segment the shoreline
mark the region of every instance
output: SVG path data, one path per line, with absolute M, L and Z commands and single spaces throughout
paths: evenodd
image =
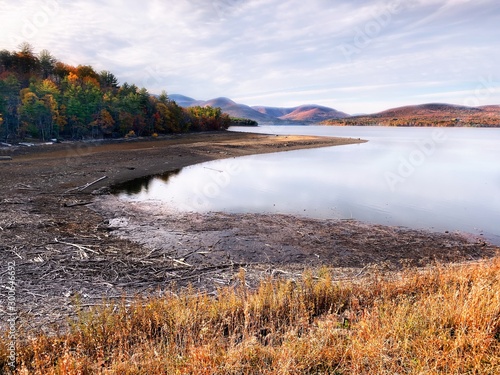
M 26 332 L 41 330 L 52 333 L 65 327 L 68 317 L 74 316 L 78 297 L 82 306 L 92 306 L 105 299 L 131 298 L 135 295 L 161 295 L 176 287 L 192 285 L 198 290 L 212 292 L 222 285 L 230 285 L 240 267 L 246 267 L 249 282 L 254 284 L 266 277 L 279 275 L 292 278 L 308 269 L 330 268 L 340 279 L 382 270 L 395 271 L 404 266 L 424 267 L 436 263 L 451 263 L 493 257 L 499 249 L 484 242 L 473 242 L 457 234 L 434 233 L 348 221 L 318 220 L 285 215 L 229 214 L 219 213 L 197 214 L 171 212 L 155 204 L 151 206 L 126 205 L 107 193 L 112 185 L 133 179 L 166 172 L 206 161 L 256 154 L 358 143 L 363 141 L 354 139 L 301 136 L 280 136 L 231 132 L 215 132 L 177 135 L 148 140 L 137 140 L 99 144 L 74 143 L 10 150 L 13 160 L 0 162 L 0 171 L 6 178 L 0 179 L 1 200 L 0 231 L 5 262 L 15 261 L 19 312 L 19 331 Z
M 1 162 L 0 167 L 5 165 L 55 159 L 62 160 L 66 167 L 74 168 L 82 165 L 81 159 L 90 158 L 100 156 L 103 162 L 112 160 L 116 167 L 101 173 L 108 172 L 107 180 L 92 187 L 109 187 L 115 184 L 126 182 L 132 179 L 173 171 L 185 167 L 213 160 L 244 156 L 322 147 L 330 147 L 351 144 L 365 143 L 365 140 L 350 138 L 314 136 L 279 135 L 222 131 L 212 132 L 178 134 L 154 138 L 109 140 L 86 142 L 70 142 L 58 144 L 29 147 L 22 147 L 0 148 L 0 156 L 11 156 L 11 160 Z M 130 160 L 115 160 L 118 153 L 129 156 Z M 146 159 L 149 164 L 140 163 Z

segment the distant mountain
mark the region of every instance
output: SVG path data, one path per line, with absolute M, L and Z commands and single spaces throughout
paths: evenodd
M 349 115 L 331 108 L 317 105 L 303 105 L 298 107 L 286 108 L 258 106 L 251 107 L 254 109 L 265 114 L 276 117 L 282 120 L 295 121 L 304 123 L 313 122 L 320 122 L 327 119 L 336 118 L 342 118 L 349 117 Z
M 196 106 L 205 106 L 220 107 L 222 111 L 228 114 L 232 117 L 250 119 L 256 121 L 260 124 L 285 124 L 287 123 L 274 116 L 262 113 L 246 105 L 237 103 L 228 98 L 222 97 L 211 99 L 206 101 L 198 100 L 183 95 L 173 94 L 169 96 L 172 100 L 176 101 L 178 105 L 185 107 Z
M 485 105 L 487 106 L 476 107 L 485 111 L 490 112 L 496 113 L 500 112 L 500 105 Z
M 310 124 L 319 123 L 327 125 L 371 125 L 394 126 L 479 126 L 500 127 L 500 105 L 491 105 L 479 107 L 471 107 L 442 103 L 431 103 L 393 108 L 377 113 L 352 116 L 331 108 L 312 104 L 286 108 L 262 106 L 253 106 L 237 103 L 228 98 L 220 97 L 205 101 L 191 98 L 183 95 L 175 94 L 169 96 L 182 107 L 197 106 L 205 106 L 220 107 L 223 111 L 233 117 L 251 119 L 262 125 L 267 124 L 281 125 L 292 124 Z
M 458 115 L 468 115 L 481 112 L 481 109 L 474 107 L 470 107 L 440 103 L 429 103 L 427 104 L 406 106 L 389 109 L 373 115 L 372 116 L 382 117 L 395 116 L 403 117 L 414 116 L 420 117 L 421 116 L 430 116 L 434 115 L 455 117 Z
M 337 119 L 349 117 L 349 115 L 331 108 L 315 105 L 303 105 L 296 108 L 291 112 L 279 118 L 286 120 L 302 121 L 311 122 L 320 122 L 326 119 L 333 118 L 337 118 Z
M 429 103 L 427 104 L 406 106 L 389 109 L 375 114 L 348 117 L 343 119 L 330 119 L 322 123 L 329 125 L 374 125 L 397 126 L 500 126 L 500 106 L 471 107 L 441 103 Z
M 222 111 L 229 114 L 230 116 L 238 118 L 245 118 L 253 120 L 259 123 L 276 123 L 280 121 L 274 117 L 259 112 L 249 106 L 243 104 L 239 104 L 235 102 L 228 98 L 220 97 L 203 102 L 202 106 L 220 107 Z
M 261 113 L 274 117 L 279 118 L 283 116 L 287 115 L 295 110 L 298 107 L 288 108 L 271 107 L 263 106 L 252 106 L 253 109 Z
M 186 107 L 198 105 L 195 103 L 201 102 L 197 100 L 183 95 L 177 94 L 168 95 L 170 99 L 175 101 L 179 106 Z
M 252 119 L 260 124 L 274 124 L 278 125 L 293 124 L 316 123 L 331 118 L 343 118 L 349 115 L 331 108 L 315 105 L 306 105 L 290 108 L 283 108 L 259 106 L 250 107 L 244 104 L 239 104 L 228 98 L 223 97 L 202 101 L 178 94 L 169 95 L 171 99 L 176 101 L 179 105 L 184 107 L 195 106 L 205 106 L 220 107 L 223 111 L 233 117 Z

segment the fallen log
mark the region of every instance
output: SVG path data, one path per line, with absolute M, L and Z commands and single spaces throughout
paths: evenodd
M 0 161 L 3 161 L 1 160 L 5 161 L 12 160 L 12 157 L 10 156 L 0 156 Z

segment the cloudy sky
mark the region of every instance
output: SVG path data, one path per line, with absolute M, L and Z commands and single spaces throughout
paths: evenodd
M 443 102 L 467 105 L 500 104 L 500 3 L 495 0 L 184 0 L 0 0 L 0 49 L 15 50 L 22 41 L 30 42 L 37 51 L 48 48 L 59 60 L 72 64 L 90 64 L 97 70 L 111 70 L 123 82 L 134 83 L 153 92 L 179 93 L 198 99 L 209 99 L 222 96 L 250 105 L 291 106 L 309 103 L 324 105 L 352 114 L 374 112 L 401 105 L 434 102 Z

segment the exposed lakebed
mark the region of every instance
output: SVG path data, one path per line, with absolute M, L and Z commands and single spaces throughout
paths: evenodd
M 187 167 L 173 173 L 135 181 L 122 185 L 119 196 L 125 200 L 161 203 L 182 211 L 241 213 L 274 213 L 298 215 L 323 219 L 352 219 L 372 223 L 438 231 L 459 231 L 481 235 L 495 244 L 500 244 L 500 169 L 497 164 L 500 159 L 500 129 L 456 128 L 323 127 L 317 126 L 276 127 L 236 128 L 232 130 L 282 134 L 300 134 L 349 137 L 367 139 L 367 143 L 259 155 L 214 161 Z

